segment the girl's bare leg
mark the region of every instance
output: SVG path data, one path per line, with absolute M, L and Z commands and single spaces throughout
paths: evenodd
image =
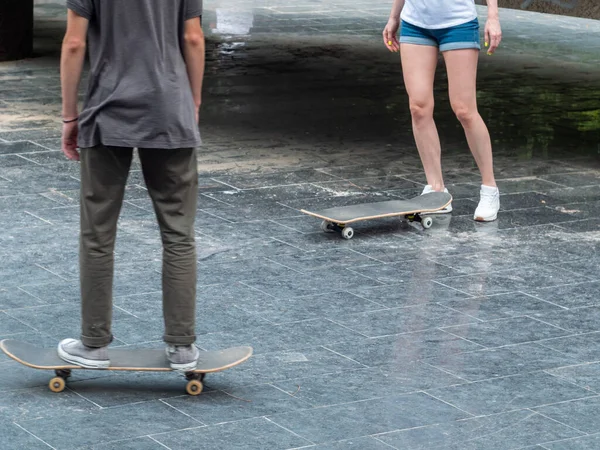
M 444 52 L 448 76 L 450 101 L 454 112 L 464 128 L 468 144 L 481 173 L 483 186 L 495 187 L 496 183 L 494 175 L 491 139 L 487 128 L 477 109 L 476 94 L 476 81 L 479 50 L 475 49 L 464 49 Z
M 400 47 L 403 75 L 405 84 L 409 97 L 413 131 L 416 143 L 424 169 L 428 185 L 432 186 L 434 191 L 444 191 L 444 186 L 441 164 L 441 147 L 438 132 L 433 117 L 434 104 L 433 87 L 439 51 L 437 47 L 431 46 L 401 43 Z

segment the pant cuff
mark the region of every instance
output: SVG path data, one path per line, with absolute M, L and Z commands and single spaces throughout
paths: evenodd
M 97 348 L 108 346 L 113 340 L 113 336 L 111 335 L 107 337 L 88 337 L 81 334 L 81 340 L 84 345 L 88 347 Z
M 176 345 L 191 345 L 195 343 L 196 339 L 196 335 L 188 336 L 172 336 L 164 334 L 163 339 L 167 344 Z

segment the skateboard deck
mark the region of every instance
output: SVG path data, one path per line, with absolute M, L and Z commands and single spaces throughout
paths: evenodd
M 167 372 L 174 371 L 170 366 L 167 358 L 164 349 L 125 349 L 113 348 L 109 349 L 110 367 L 106 368 L 87 368 L 65 362 L 58 355 L 56 348 L 40 348 L 25 342 L 13 340 L 1 340 L 0 348 L 6 355 L 22 364 L 35 369 L 54 370 L 56 375 L 49 383 L 50 389 L 54 392 L 61 392 L 65 388 L 66 380 L 71 374 L 71 370 L 102 370 L 125 371 L 146 371 Z M 186 388 L 187 393 L 191 395 L 199 395 L 203 388 L 202 382 L 205 374 L 219 372 L 238 365 L 249 359 L 254 351 L 251 347 L 234 347 L 219 351 L 201 351 L 197 366 L 194 370 L 185 371 L 185 375 L 188 381 Z
M 356 222 L 390 217 L 403 216 L 407 220 L 420 222 L 424 228 L 430 228 L 433 222 L 432 217 L 421 217 L 428 213 L 434 213 L 448 206 L 452 201 L 452 197 L 449 193 L 433 192 L 405 200 L 396 200 L 380 202 L 359 204 L 332 208 L 316 211 L 300 210 L 303 213 L 323 220 L 321 227 L 324 231 L 339 231 L 345 239 L 351 239 L 354 234 L 353 229 L 346 225 Z

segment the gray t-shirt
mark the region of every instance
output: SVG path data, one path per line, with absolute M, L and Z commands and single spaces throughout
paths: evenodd
M 202 15 L 202 0 L 67 0 L 67 7 L 79 15 L 89 20 L 88 45 L 90 64 L 89 83 L 83 110 L 80 115 L 78 144 L 82 149 L 102 144 L 108 146 L 175 149 L 196 147 L 201 144 L 199 128 L 195 120 L 195 105 L 183 53 L 183 42 L 185 21 Z

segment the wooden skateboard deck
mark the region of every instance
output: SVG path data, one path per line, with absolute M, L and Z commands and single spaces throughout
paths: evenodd
M 49 386 L 52 391 L 57 392 L 64 390 L 66 380 L 70 375 L 72 370 L 104 370 L 169 372 L 174 371 L 170 366 L 164 349 L 123 349 L 117 348 L 109 349 L 110 367 L 106 368 L 87 368 L 65 362 L 58 355 L 56 348 L 40 348 L 25 342 L 13 340 L 2 340 L 0 344 L 0 348 L 6 355 L 22 364 L 36 369 L 49 370 L 55 370 L 56 377 L 51 380 Z M 203 388 L 202 382 L 205 374 L 222 371 L 240 364 L 249 359 L 254 351 L 251 347 L 235 347 L 219 351 L 201 351 L 196 369 L 184 372 L 188 381 L 186 391 L 191 395 L 197 395 L 201 393 Z
M 353 230 L 346 225 L 359 221 L 401 216 L 408 220 L 421 222 L 424 228 L 430 228 L 433 221 L 431 217 L 422 218 L 421 214 L 434 213 L 447 207 L 452 201 L 452 197 L 449 193 L 433 192 L 407 200 L 396 200 L 336 207 L 312 212 L 304 209 L 300 212 L 323 220 L 321 227 L 324 231 L 340 231 L 345 239 L 353 238 Z

